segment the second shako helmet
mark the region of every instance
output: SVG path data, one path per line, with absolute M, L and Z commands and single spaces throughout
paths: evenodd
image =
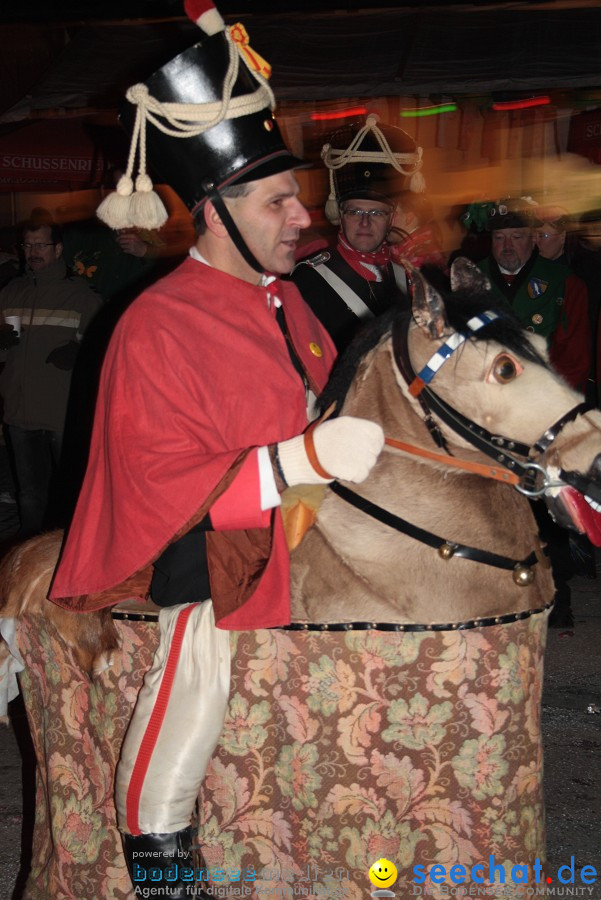
M 394 204 L 394 198 L 407 189 L 422 193 L 425 189 L 425 182 L 421 171 L 423 151 L 409 134 L 399 128 L 379 123 L 378 115 L 369 114 L 364 121 L 355 121 L 334 132 L 321 151 L 323 161 L 330 174 L 330 190 L 325 210 L 327 218 L 336 225 L 340 220 L 340 204 L 349 199 L 371 199 Z

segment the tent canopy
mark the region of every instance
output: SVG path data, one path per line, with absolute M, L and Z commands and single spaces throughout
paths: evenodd
M 491 6 L 389 8 L 304 14 L 287 13 L 227 16 L 228 22 L 242 21 L 249 33 L 252 46 L 273 65 L 273 88 L 280 101 L 304 101 L 389 95 L 472 94 L 601 86 L 601 7 L 583 3 L 510 3 Z M 199 38 L 199 30 L 186 20 L 174 19 L 160 22 L 84 23 L 60 31 L 68 37 L 57 53 L 57 25 L 44 26 L 43 33 L 53 46 L 51 57 L 25 95 L 3 109 L 0 122 L 14 122 L 60 109 L 79 113 L 116 107 L 127 86 L 147 76 L 152 70 Z M 40 46 L 27 58 L 27 43 L 18 51 L 20 29 L 28 29 L 27 41 L 32 45 L 31 26 L 0 25 L 1 44 L 14 50 L 0 65 L 4 73 L 5 90 L 14 90 L 14 82 L 5 78 L 18 57 L 21 70 L 34 71 Z
M 428 98 L 490 98 L 491 94 L 556 92 L 557 104 L 572 107 L 571 100 L 561 101 L 562 91 L 601 89 L 601 6 L 597 0 L 568 0 L 549 3 L 518 2 L 435 7 L 426 1 L 415 7 L 354 8 L 332 11 L 332 3 L 324 0 L 323 11 L 315 12 L 310 1 L 306 12 L 288 11 L 292 4 L 284 0 L 276 12 L 224 16 L 230 25 L 241 20 L 249 33 L 252 47 L 273 65 L 272 87 L 278 100 L 292 106 L 357 98 L 416 97 L 416 105 L 428 105 Z M 128 86 L 146 78 L 150 73 L 201 37 L 200 30 L 182 16 L 159 20 L 52 22 L 0 25 L 0 38 L 5 51 L 0 59 L 0 191 L 63 190 L 98 186 L 108 165 L 126 159 L 127 147 L 115 116 Z M 576 151 L 596 160 L 600 157 L 599 128 L 589 140 L 589 126 L 583 127 L 582 138 L 572 140 Z M 99 116 L 112 126 L 93 132 Z M 171 12 L 181 11 L 181 0 L 172 0 Z M 235 4 L 220 3 L 225 12 Z M 44 7 L 55 15 L 56 6 Z

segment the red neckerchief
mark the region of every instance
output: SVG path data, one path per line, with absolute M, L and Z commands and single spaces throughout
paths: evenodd
M 385 269 L 390 260 L 390 248 L 385 242 L 375 251 L 366 253 L 354 249 L 347 242 L 341 230 L 338 235 L 337 250 L 349 265 L 364 279 L 372 282 L 383 281 L 385 277 Z

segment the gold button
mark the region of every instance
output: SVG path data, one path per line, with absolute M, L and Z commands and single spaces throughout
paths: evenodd
M 268 119 L 264 120 L 263 125 L 266 131 L 270 132 L 272 131 L 274 127 L 274 123 L 272 119 Z
M 532 321 L 536 324 L 542 324 L 543 320 L 543 316 L 537 313 L 532 316 Z
M 530 567 L 520 564 L 515 566 L 513 573 L 513 581 L 519 586 L 527 587 L 534 581 L 534 572 Z
M 323 357 L 323 352 L 321 348 L 318 344 L 314 342 L 310 342 L 309 347 L 313 355 L 319 358 Z
M 449 560 L 453 557 L 455 552 L 455 548 L 449 543 L 445 541 L 438 549 L 438 553 L 441 558 L 445 560 Z

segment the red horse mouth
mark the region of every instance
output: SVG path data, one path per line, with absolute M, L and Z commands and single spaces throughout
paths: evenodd
M 575 529 L 586 534 L 592 544 L 597 547 L 601 547 L 601 505 L 569 486 L 561 489 L 556 499 L 567 515 Z

